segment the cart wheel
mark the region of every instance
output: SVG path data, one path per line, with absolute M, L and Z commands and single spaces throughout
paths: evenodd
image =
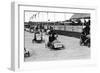
M 90 47 L 90 44 L 88 42 L 87 46 Z
M 53 49 L 52 45 L 48 46 L 52 49 Z
M 83 43 L 81 39 L 80 41 L 80 45 L 81 47 Z
M 65 47 L 63 44 L 62 48 L 64 49 Z
M 28 50 L 28 55 L 30 58 L 30 54 Z
M 34 39 L 33 38 L 32 43 L 34 43 Z

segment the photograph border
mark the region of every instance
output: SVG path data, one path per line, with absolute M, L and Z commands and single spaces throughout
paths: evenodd
M 47 61 L 39 62 L 31 62 L 33 63 L 28 62 L 27 64 L 23 63 L 22 57 L 20 57 L 22 52 L 22 49 L 20 52 L 20 46 L 22 45 L 24 45 L 20 42 L 22 37 L 24 39 L 20 34 L 25 32 L 20 31 L 22 30 L 20 29 L 25 30 L 21 28 L 20 25 L 20 12 L 19 14 L 20 10 L 20 6 L 27 6 L 25 7 L 29 6 L 42 7 L 57 8 L 61 8 L 65 9 L 67 8 L 71 9 L 76 8 L 74 9 L 81 9 L 92 10 L 94 14 L 93 17 L 94 15 L 94 19 L 92 20 L 95 20 L 91 23 L 96 24 L 96 8 L 94 7 L 84 6 L 80 6 L 81 7 L 79 8 L 79 6 L 72 5 L 69 6 L 69 5 L 65 7 L 53 6 L 49 6 L 35 5 L 31 4 L 33 3 L 29 3 L 25 4 L 27 3 L 16 2 L 12 2 L 11 7 L 12 8 L 11 11 L 11 31 L 12 29 L 11 35 L 12 39 L 11 44 L 12 49 L 11 47 L 11 69 L 15 71 L 23 70 L 27 70 L 28 68 L 28 70 L 32 69 L 30 70 L 35 69 L 41 69 L 41 68 L 43 69 L 52 67 L 53 68 L 57 66 L 58 67 L 67 67 L 71 66 L 71 67 L 75 66 L 73 67 L 78 66 L 89 65 L 93 64 L 92 65 L 96 64 L 96 60 L 97 60 L 96 54 L 97 50 L 96 49 L 92 51 L 93 55 L 92 54 L 93 58 L 94 59 L 88 60 L 80 60 L 82 61 L 78 60 L 73 60 L 69 61 L 69 59 L 66 64 L 66 60 L 62 61 L 62 64 L 61 61 L 51 61 L 45 62 Z M 94 36 L 95 32 L 95 30 L 91 31 L 92 32 L 93 32 L 92 38 L 93 38 L 92 42 L 94 39 L 93 34 Z M 94 25 L 90 26 L 92 27 L 91 29 L 91 30 L 95 28 L 93 28 Z M 91 48 L 95 48 L 95 46 L 91 46 Z M 91 45 L 93 44 L 95 43 L 91 43 Z

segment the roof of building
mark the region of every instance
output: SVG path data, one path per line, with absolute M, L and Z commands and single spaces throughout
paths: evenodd
M 90 14 L 88 13 L 76 13 L 70 18 L 73 19 L 77 19 L 86 18 L 90 18 Z

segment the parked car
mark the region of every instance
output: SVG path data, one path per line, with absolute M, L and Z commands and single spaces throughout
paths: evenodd
M 42 43 L 44 41 L 43 38 L 43 37 L 41 32 L 35 32 L 34 35 L 34 40 L 33 38 L 32 42 Z
M 64 46 L 60 41 L 56 40 L 52 42 L 48 42 L 47 45 L 50 49 L 59 50 L 64 49 Z
M 30 53 L 28 49 L 24 48 L 24 57 L 30 57 Z

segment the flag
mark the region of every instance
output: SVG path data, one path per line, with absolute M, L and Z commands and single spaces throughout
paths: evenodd
M 37 14 L 33 14 L 30 18 L 30 20 L 35 18 L 36 19 Z

